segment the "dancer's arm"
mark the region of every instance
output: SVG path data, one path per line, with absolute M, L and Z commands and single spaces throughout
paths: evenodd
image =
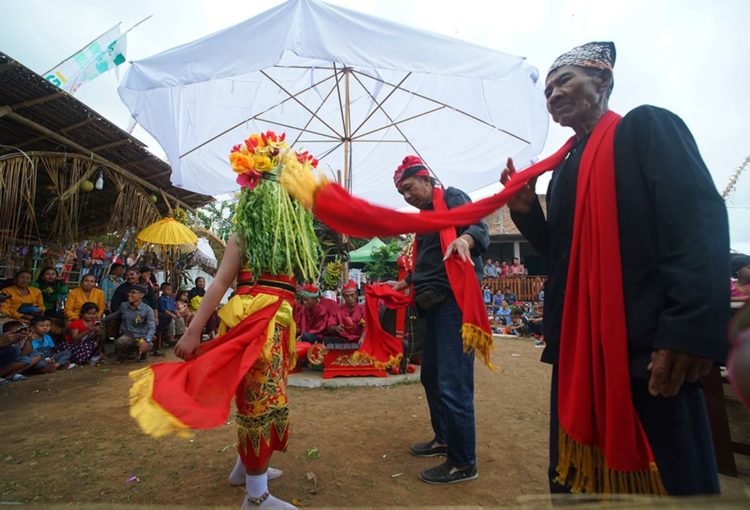
M 211 284 L 207 289 L 199 308 L 183 335 L 176 345 L 175 350 L 176 355 L 185 360 L 190 359 L 199 345 L 202 331 L 211 314 L 215 311 L 225 293 L 232 283 L 241 268 L 241 256 L 235 233 L 229 240 L 217 273 Z

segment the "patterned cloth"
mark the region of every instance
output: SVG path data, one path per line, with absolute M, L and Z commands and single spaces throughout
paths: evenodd
M 607 69 L 612 70 L 614 66 L 616 57 L 616 52 L 614 43 L 610 42 L 590 42 L 577 47 L 561 55 L 554 61 L 549 70 L 548 74 L 561 67 L 567 65 L 600 69 Z

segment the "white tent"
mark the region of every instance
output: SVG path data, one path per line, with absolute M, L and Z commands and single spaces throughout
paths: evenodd
M 253 132 L 272 130 L 285 133 L 297 150 L 308 150 L 321 160 L 319 169 L 334 176 L 341 170 L 345 185 L 355 194 L 392 208 L 405 205 L 392 185 L 392 173 L 406 154 L 419 154 L 441 182 L 470 192 L 497 179 L 507 157 L 513 157 L 521 168 L 541 151 L 546 137 L 548 122 L 536 69 L 517 57 L 312 0 L 291 0 L 248 20 L 209 36 L 133 63 L 118 91 L 134 118 L 159 141 L 171 162 L 173 185 L 208 194 L 220 194 L 238 190 L 228 163 L 229 149 Z

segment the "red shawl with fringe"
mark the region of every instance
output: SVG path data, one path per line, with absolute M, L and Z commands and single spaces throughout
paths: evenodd
M 664 490 L 645 434 L 632 404 L 628 363 L 614 168 L 614 133 L 621 116 L 607 111 L 595 127 L 583 155 L 579 170 L 572 250 L 567 283 L 560 351 L 559 376 L 560 459 L 557 467 L 560 481 L 577 492 L 628 492 L 664 494 Z M 499 193 L 485 199 L 449 210 L 415 213 L 402 213 L 374 205 L 350 195 L 340 186 L 328 183 L 315 191 L 313 208 L 315 215 L 330 227 L 342 233 L 361 237 L 390 236 L 408 232 L 423 233 L 474 223 L 503 205 L 531 180 L 561 164 L 577 140 L 573 136 L 564 146 L 551 156 L 516 174 Z

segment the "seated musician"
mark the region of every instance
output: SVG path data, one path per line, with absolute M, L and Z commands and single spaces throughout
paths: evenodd
M 342 292 L 344 303 L 338 306 L 334 314 L 329 317 L 328 333 L 332 336 L 328 340 L 334 343 L 359 343 L 364 331 L 365 317 L 365 309 L 363 305 L 358 303 L 357 294 L 357 287 L 355 281 L 350 281 L 343 287 Z
M 326 309 L 320 302 L 320 290 L 314 284 L 306 284 L 299 293 L 303 306 L 295 308 L 295 320 L 297 325 L 298 339 L 302 341 L 313 343 L 320 343 L 324 342 L 329 322 L 329 315 Z

